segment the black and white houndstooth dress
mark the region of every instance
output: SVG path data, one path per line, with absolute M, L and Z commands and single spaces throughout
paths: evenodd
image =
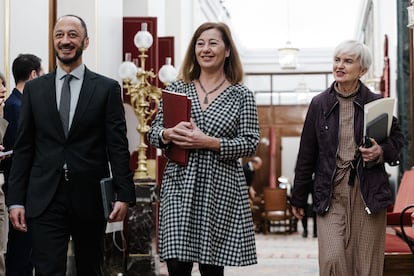
M 213 101 L 203 113 L 201 109 L 194 84 L 178 81 L 169 85 L 168 90 L 187 94 L 192 101 L 191 117 L 199 128 L 207 135 L 220 138 L 220 152 L 215 152 L 208 150 L 191 150 L 188 166 L 180 166 L 172 162 L 168 162 L 164 173 L 161 191 L 159 234 L 160 257 L 164 260 L 174 258 L 185 261 L 224 266 L 243 266 L 257 263 L 252 219 L 248 199 L 248 189 L 239 159 L 254 154 L 259 140 L 259 131 L 257 113 L 254 97 L 252 92 L 242 85 L 230 86 Z M 159 133 L 163 128 L 162 101 L 159 111 L 152 123 L 148 136 L 150 144 L 156 147 L 160 147 Z

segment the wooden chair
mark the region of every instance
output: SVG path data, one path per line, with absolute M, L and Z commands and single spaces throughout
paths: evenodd
M 384 276 L 391 276 L 395 275 L 404 276 L 414 275 L 414 252 L 413 248 L 414 244 L 414 233 L 411 224 L 411 215 L 414 205 L 414 170 L 405 171 L 401 181 L 392 211 L 387 212 L 387 231 L 385 241 L 384 264 Z
M 290 209 L 290 205 L 288 202 L 287 193 L 287 189 L 273 188 L 265 188 L 263 192 L 264 208 L 262 215 L 264 226 L 263 232 L 266 234 L 274 227 L 283 227 L 284 231 L 282 231 L 292 233 L 293 217 L 292 213 Z
M 414 209 L 414 204 L 411 205 L 409 205 L 402 210 L 400 217 L 400 229 L 398 229 L 397 234 L 402 237 L 402 238 L 407 244 L 412 254 L 414 255 L 414 230 L 413 221 L 411 218 L 411 222 L 408 222 L 408 225 L 405 218 L 406 216 L 405 214 L 410 210 Z
M 387 233 L 385 248 L 384 269 L 383 276 L 392 276 L 396 275 L 403 276 L 410 276 L 414 275 L 414 232 L 410 221 L 407 226 L 406 215 L 407 212 L 408 214 L 408 210 L 413 209 L 414 205 L 409 205 L 401 211 L 400 218 L 400 223 L 399 228 L 393 227 L 396 232 L 396 234 Z

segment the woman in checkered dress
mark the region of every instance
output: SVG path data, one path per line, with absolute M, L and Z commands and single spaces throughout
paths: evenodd
M 189 46 L 180 71 L 179 80 L 168 86 L 168 90 L 186 94 L 192 100 L 191 122 L 181 122 L 172 128 L 164 128 L 163 119 L 162 102 L 148 134 L 149 142 L 157 148 L 164 148 L 173 143 L 190 151 L 188 166 L 182 166 L 169 160 L 167 164 L 162 181 L 159 234 L 160 256 L 166 261 L 170 276 L 184 276 L 191 275 L 193 263 L 198 262 L 201 275 L 224 276 L 224 266 L 243 266 L 257 263 L 252 218 L 249 206 L 247 185 L 239 159 L 254 154 L 259 140 L 259 132 L 257 112 L 253 93 L 241 83 L 243 72 L 239 56 L 227 25 L 220 23 L 207 23 L 203 24 L 195 31 Z

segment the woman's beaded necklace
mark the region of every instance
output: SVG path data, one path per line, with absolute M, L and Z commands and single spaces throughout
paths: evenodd
M 205 89 L 202 84 L 200 80 L 198 80 L 199 83 L 201 88 L 205 95 L 204 100 L 204 104 L 208 104 L 208 95 L 212 93 L 217 91 L 224 83 L 226 79 L 222 79 L 224 80 L 216 87 L 212 90 L 208 92 Z

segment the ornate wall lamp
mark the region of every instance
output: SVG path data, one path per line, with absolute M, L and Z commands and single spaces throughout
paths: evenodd
M 137 168 L 134 174 L 134 179 L 145 179 L 149 178 L 147 166 L 147 160 L 146 153 L 148 145 L 144 142 L 146 134 L 149 130 L 149 122 L 157 110 L 161 94 L 161 89 L 151 84 L 156 75 L 152 69 L 145 71 L 145 62 L 148 57 L 147 53 L 148 49 L 152 46 L 153 40 L 151 33 L 147 31 L 147 23 L 141 23 L 141 30 L 137 32 L 134 38 L 134 43 L 140 52 L 139 57 L 140 64 L 139 66 L 131 61 L 131 53 L 126 53 L 125 60 L 119 67 L 119 74 L 123 81 L 123 88 L 127 89 L 126 94 L 130 96 L 130 101 L 138 120 L 138 125 L 137 130 L 139 134 L 140 141 L 137 149 L 138 153 Z M 162 67 L 159 72 L 159 78 L 165 85 L 175 80 L 177 74 L 175 69 L 171 64 L 171 58 L 167 58 L 167 64 Z

